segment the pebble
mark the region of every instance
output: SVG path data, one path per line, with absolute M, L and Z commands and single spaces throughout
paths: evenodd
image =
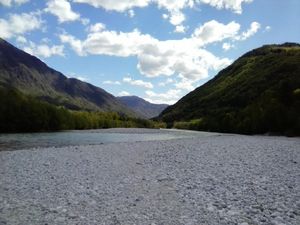
M 299 209 L 299 192 L 300 156 L 300 139 L 296 138 L 211 134 L 199 132 L 199 137 L 173 140 L 126 143 L 114 143 L 97 145 L 56 148 L 40 148 L 16 151 L 0 151 L 0 224 L 16 225 L 21 224 L 78 224 L 175 225 L 187 224 L 194 225 L 214 225 L 218 224 L 255 225 L 271 224 L 276 225 L 298 225 L 300 220 Z M 142 129 L 143 134 L 149 131 Z M 150 132 L 164 132 L 151 130 Z

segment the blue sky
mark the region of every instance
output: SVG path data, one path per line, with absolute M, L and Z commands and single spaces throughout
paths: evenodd
M 96 85 L 115 95 L 136 95 L 155 103 L 165 103 L 172 104 L 190 91 L 209 80 L 221 70 L 247 51 L 265 44 L 289 42 L 300 42 L 300 0 L 140 0 L 47 0 L 43 1 L 31 0 L 0 0 L 0 36 L 20 48 L 38 57 L 50 66 L 70 77 L 74 77 Z

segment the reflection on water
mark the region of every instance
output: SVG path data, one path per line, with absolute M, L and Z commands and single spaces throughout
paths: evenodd
M 138 132 L 138 128 L 135 133 L 117 132 L 113 132 L 110 130 L 96 130 L 74 131 L 55 132 L 47 133 L 35 133 L 13 134 L 0 134 L 0 151 L 7 150 L 12 150 L 25 149 L 39 147 L 59 147 L 63 146 L 86 145 L 91 145 L 108 143 L 117 142 L 134 142 L 138 141 L 159 140 L 168 140 L 182 138 L 188 138 L 197 136 L 205 134 L 195 132 L 173 131 L 160 130 L 148 132 Z

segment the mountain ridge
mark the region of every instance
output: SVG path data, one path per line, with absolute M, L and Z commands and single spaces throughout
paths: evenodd
M 60 72 L 53 69 L 36 57 L 29 54 L 19 49 L 2 39 L 0 39 L 0 87 L 7 88 L 15 88 L 24 93 L 46 101 L 52 104 L 58 105 L 62 105 L 70 109 L 79 110 L 81 109 L 86 110 L 115 111 L 117 112 L 136 116 L 134 112 L 118 101 L 116 97 L 102 89 L 86 82 L 84 82 L 74 78 L 68 78 Z
M 144 99 L 137 96 L 121 96 L 116 98 L 119 100 L 128 107 L 134 111 L 139 115 L 140 115 L 144 118 L 145 118 L 149 119 L 157 116 L 169 105 L 165 104 L 154 104 L 149 102 Z
M 264 133 L 268 132 L 283 133 L 287 132 L 299 133 L 300 125 L 300 120 L 298 115 L 300 115 L 300 101 L 298 92 L 300 92 L 300 45 L 297 43 L 286 43 L 279 45 L 266 45 L 248 52 L 241 56 L 232 64 L 218 73 L 215 77 L 203 85 L 197 88 L 182 98 L 175 104 L 167 108 L 160 114 L 159 118 L 165 122 L 169 123 L 169 126 L 176 125 L 188 127 L 193 129 L 225 132 L 246 133 Z M 271 112 L 278 112 L 278 115 Z

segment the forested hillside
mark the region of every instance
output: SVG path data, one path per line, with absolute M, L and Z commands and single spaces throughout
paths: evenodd
M 14 89 L 0 89 L 0 132 L 26 132 L 47 131 L 51 131 L 75 129 L 93 129 L 100 128 L 123 127 L 142 127 L 153 128 L 158 124 L 151 121 L 135 118 L 131 118 L 125 115 L 121 115 L 115 112 L 99 112 L 73 111 L 69 110 L 64 107 L 58 107 L 32 97 L 29 97 Z
M 231 65 L 223 70 L 211 80 L 205 84 L 199 87 L 162 112 L 159 118 L 168 123 L 169 127 L 174 126 L 179 128 L 252 134 L 265 133 L 272 133 L 292 135 L 300 135 L 300 44 L 288 43 L 280 45 L 267 45 L 249 52 L 242 56 Z
M 17 48 L 0 38 L 0 87 L 7 89 L 11 88 L 16 89 L 25 94 L 29 95 L 58 106 L 63 106 L 69 109 L 78 110 L 88 110 L 108 112 L 113 111 L 124 114 L 135 116 L 135 113 L 117 100 L 114 96 L 102 89 L 86 82 L 83 82 L 77 79 L 67 77 L 61 73 L 49 67 L 43 62 L 37 58 Z

